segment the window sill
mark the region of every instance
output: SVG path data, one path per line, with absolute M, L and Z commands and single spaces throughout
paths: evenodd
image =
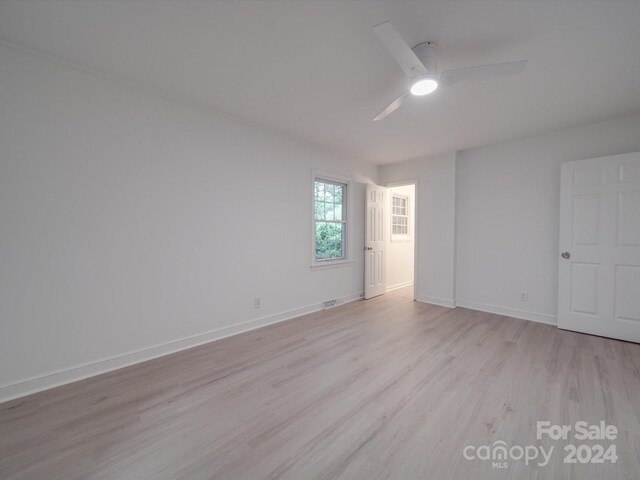
M 326 269 L 334 267 L 339 267 L 346 266 L 350 264 L 354 263 L 354 260 L 349 259 L 340 260 L 330 261 L 319 263 L 313 263 L 310 268 L 313 270 L 319 270 Z

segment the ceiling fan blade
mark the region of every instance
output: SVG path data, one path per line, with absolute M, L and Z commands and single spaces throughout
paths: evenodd
M 515 75 L 521 73 L 527 64 L 527 59 L 521 61 L 509 62 L 471 67 L 444 71 L 441 74 L 438 82 L 440 86 L 450 86 L 464 81 L 473 80 L 479 80 L 495 78 L 505 76 Z
M 426 75 L 427 71 L 425 67 L 409 46 L 396 30 L 391 23 L 387 21 L 373 27 L 373 30 L 398 64 L 410 79 L 418 75 Z
M 400 107 L 403 103 L 409 92 L 405 92 L 395 100 L 375 117 L 372 121 L 379 121 L 386 117 L 386 116 L 390 114 Z

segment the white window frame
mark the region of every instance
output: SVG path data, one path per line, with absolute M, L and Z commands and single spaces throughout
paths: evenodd
M 311 268 L 318 268 L 336 266 L 351 263 L 353 262 L 352 251 L 352 215 L 353 183 L 350 178 L 323 171 L 313 170 L 311 182 L 311 191 L 310 195 L 311 201 Z M 315 207 L 315 184 L 316 180 L 330 182 L 345 185 L 346 191 L 346 195 L 343 194 L 344 216 L 345 217 L 343 223 L 345 231 L 343 246 L 344 250 L 344 257 L 339 259 L 327 260 L 316 260 L 316 230 Z
M 390 223 L 391 241 L 406 241 L 410 240 L 411 236 L 410 213 L 410 204 L 409 197 L 405 195 L 398 194 L 392 193 L 390 197 L 390 203 L 391 201 L 390 210 Z M 393 229 L 394 223 L 394 216 L 406 217 L 407 232 L 402 234 L 396 234 Z M 394 204 L 394 198 L 399 198 L 405 200 L 405 215 L 396 215 L 393 210 Z

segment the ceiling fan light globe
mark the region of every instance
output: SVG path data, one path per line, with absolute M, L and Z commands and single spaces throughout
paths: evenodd
M 410 89 L 411 94 L 415 96 L 421 96 L 429 94 L 435 91 L 438 87 L 438 83 L 435 79 L 431 78 L 421 78 L 413 83 Z

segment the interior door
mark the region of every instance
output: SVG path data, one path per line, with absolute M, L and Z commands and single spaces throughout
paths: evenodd
M 560 328 L 636 342 L 640 342 L 640 152 L 566 163 L 562 164 L 561 183 L 559 297 L 558 322 Z
M 366 195 L 365 243 L 365 285 L 364 298 L 368 299 L 385 293 L 386 289 L 385 268 L 385 247 L 384 224 L 387 189 L 373 184 L 367 184 Z

